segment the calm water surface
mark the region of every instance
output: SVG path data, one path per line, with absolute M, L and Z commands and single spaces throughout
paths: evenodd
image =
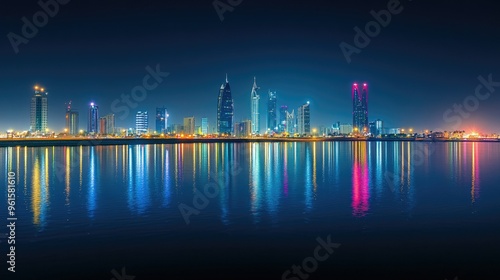
M 6 224 L 7 194 L 6 190 L 7 172 L 16 172 L 17 182 L 16 275 L 8 274 L 13 279 L 113 279 L 112 269 L 121 272 L 123 268 L 138 279 L 282 279 L 283 273 L 313 254 L 318 237 L 342 244 L 324 261 L 306 279 L 409 279 L 494 279 L 499 277 L 500 256 L 500 145 L 493 143 L 346 142 L 312 143 L 194 144 L 81 147 L 0 148 L 0 161 L 2 197 L 0 219 Z M 6 272 L 5 256 L 8 252 L 5 239 L 0 239 L 2 275 Z M 486 278 L 487 273 L 498 277 Z

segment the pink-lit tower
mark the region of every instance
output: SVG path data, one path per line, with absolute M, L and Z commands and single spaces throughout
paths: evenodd
M 361 134 L 369 132 L 368 113 L 368 87 L 367 83 L 363 83 L 361 93 L 360 90 L 360 86 L 358 83 L 354 83 L 352 88 L 353 110 L 353 129 L 355 133 L 361 133 Z

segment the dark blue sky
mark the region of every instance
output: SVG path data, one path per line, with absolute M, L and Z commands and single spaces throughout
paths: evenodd
M 369 119 L 384 119 L 387 127 L 412 127 L 416 129 L 457 129 L 458 119 L 463 120 L 462 129 L 480 129 L 491 132 L 500 132 L 498 113 L 500 88 L 465 117 L 457 118 L 458 113 L 449 113 L 447 121 L 442 117 L 445 112 L 474 94 L 480 75 L 500 81 L 500 21 L 494 1 L 459 1 L 443 4 L 428 0 L 402 0 L 403 12 L 392 16 L 391 22 L 358 54 L 354 54 L 349 65 L 338 45 L 343 42 L 354 45 L 355 26 L 364 29 L 367 22 L 374 20 L 369 11 L 387 9 L 388 1 L 294 1 L 290 0 L 266 1 L 245 0 L 220 20 L 211 1 L 93 1 L 73 0 L 61 6 L 59 11 L 28 43 L 19 45 L 19 53 L 15 54 L 7 36 L 10 31 L 20 35 L 24 16 L 31 20 L 34 14 L 41 9 L 36 1 L 13 1 L 3 5 L 0 14 L 0 88 L 0 130 L 15 129 L 24 130 L 29 128 L 29 107 L 33 84 L 39 83 L 49 90 L 49 128 L 58 131 L 64 128 L 64 102 L 71 100 L 80 113 L 80 126 L 86 128 L 87 106 L 92 100 L 100 105 L 100 115 L 111 113 L 112 102 L 142 83 L 148 65 L 155 68 L 157 64 L 170 75 L 124 120 L 117 118 L 117 127 L 133 126 L 135 110 L 149 110 L 153 116 L 156 105 L 165 105 L 171 116 L 171 123 L 181 123 L 183 118 L 194 115 L 199 123 L 200 117 L 208 117 L 211 124 L 215 122 L 218 90 L 228 72 L 235 103 L 235 121 L 250 118 L 250 94 L 254 75 L 261 89 L 262 128 L 265 124 L 266 99 L 268 88 L 278 92 L 278 104 L 295 108 L 307 101 L 311 102 L 312 126 L 331 125 L 334 121 L 351 122 L 351 84 L 356 81 L 369 83 Z M 150 126 L 155 126 L 151 116 Z

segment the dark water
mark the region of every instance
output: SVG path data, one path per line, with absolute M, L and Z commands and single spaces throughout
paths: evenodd
M 498 279 L 500 262 L 500 145 L 493 143 L 336 142 L 321 143 L 198 144 L 88 147 L 0 148 L 2 201 L 0 207 L 1 234 L 7 232 L 7 171 L 15 172 L 17 181 L 16 230 L 16 273 L 7 273 L 6 256 L 9 252 L 5 239 L 0 239 L 2 279 L 128 279 L 122 273 L 141 279 L 451 279 Z M 331 252 L 321 246 L 319 239 L 341 244 Z M 292 270 L 292 265 L 305 266 L 297 273 Z M 317 246 L 320 254 L 324 260 L 314 259 Z

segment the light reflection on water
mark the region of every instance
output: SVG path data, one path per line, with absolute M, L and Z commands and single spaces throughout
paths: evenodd
M 202 191 L 205 184 L 215 180 L 221 187 L 218 195 L 211 204 L 217 205 L 219 218 L 225 224 L 230 224 L 233 210 L 238 212 L 236 216 L 250 214 L 257 225 L 269 216 L 277 224 L 289 209 L 302 208 L 303 214 L 311 213 L 314 209 L 350 194 L 350 205 L 353 218 L 360 218 L 372 213 L 385 210 L 376 205 L 397 202 L 403 204 L 407 213 L 411 213 L 422 197 L 417 195 L 419 189 L 434 188 L 432 195 L 441 196 L 440 189 L 461 188 L 468 186 L 469 200 L 471 204 L 479 203 L 481 196 L 481 183 L 497 173 L 483 173 L 483 168 L 490 171 L 494 162 L 500 159 L 499 148 L 488 143 L 339 142 L 302 143 L 194 144 L 79 147 L 7 148 L 0 149 L 0 154 L 3 158 L 1 170 L 15 170 L 18 175 L 19 185 L 24 187 L 23 194 L 28 201 L 32 223 L 39 231 L 50 226 L 48 216 L 58 220 L 59 205 L 65 205 L 67 209 L 84 205 L 89 219 L 97 219 L 104 209 L 111 209 L 125 202 L 130 215 L 144 215 L 159 209 L 175 209 L 177 204 L 187 201 L 197 192 Z M 449 185 L 438 184 L 429 186 L 433 182 L 449 182 Z M 332 208 L 343 207 L 336 203 Z M 240 172 L 230 172 L 237 167 Z

